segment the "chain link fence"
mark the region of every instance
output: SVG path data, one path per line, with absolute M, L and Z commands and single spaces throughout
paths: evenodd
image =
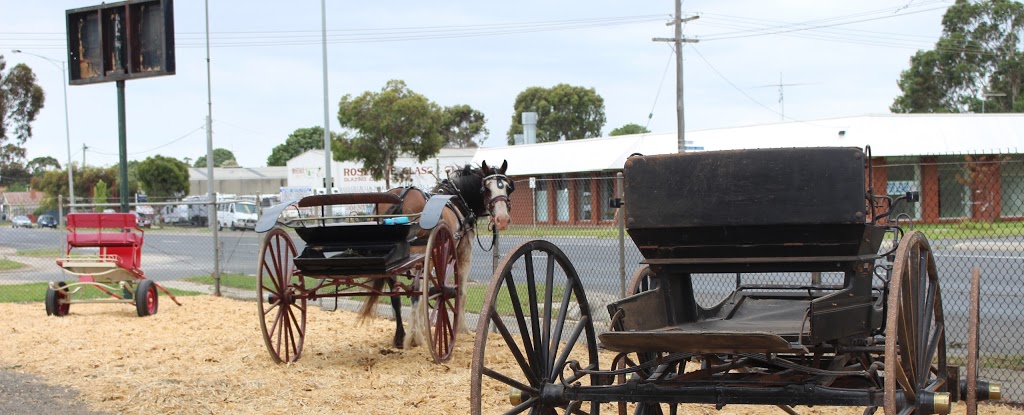
M 901 195 L 908 191 L 920 191 L 920 202 L 899 205 L 895 214 L 914 220 L 903 227 L 923 231 L 930 240 L 938 267 L 947 331 L 948 352 L 955 363 L 965 354 L 971 267 L 982 269 L 981 318 L 981 365 L 985 379 L 1003 382 L 1006 400 L 1024 402 L 1024 308 L 1019 307 L 1024 301 L 1024 160 L 1019 155 L 962 157 L 957 156 L 875 162 L 871 179 L 875 193 Z M 599 327 L 608 327 L 607 304 L 623 296 L 631 277 L 643 258 L 627 233 L 622 239 L 616 209 L 607 202 L 618 195 L 622 184 L 615 175 L 601 174 L 582 177 L 559 176 L 517 180 L 512 227 L 498 236 L 496 248 L 485 250 L 493 240 L 484 220 L 480 225 L 470 271 L 470 303 L 481 299 L 500 256 L 528 239 L 548 239 L 566 253 L 579 275 Z M 221 274 L 255 275 L 261 236 L 242 226 L 220 232 L 216 246 L 208 222 L 208 202 L 153 204 L 152 225 L 146 230 L 141 267 L 150 279 L 173 286 L 173 281 L 213 275 L 217 256 Z M 10 301 L 41 301 L 46 282 L 72 279 L 54 261 L 63 254 L 65 235 L 63 229 L 13 228 L 9 219 L 0 225 L 0 296 Z M 736 286 L 738 276 L 732 275 L 698 275 L 693 282 L 699 305 L 712 306 L 730 294 Z M 842 284 L 842 274 L 820 274 L 740 275 L 744 283 L 808 283 L 815 277 L 825 284 Z M 301 252 L 303 241 L 292 238 Z M 883 245 L 883 251 L 893 246 L 891 240 Z M 354 309 L 354 301 L 340 307 Z M 26 291 L 25 284 L 40 284 Z M 220 203 L 218 210 L 231 206 Z

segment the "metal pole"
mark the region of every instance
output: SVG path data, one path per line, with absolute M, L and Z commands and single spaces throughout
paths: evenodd
M 69 123 L 67 92 L 66 94 L 67 77 L 65 69 L 65 62 L 61 60 L 62 82 L 64 98 L 65 125 L 66 135 L 67 157 L 67 165 L 69 188 L 69 197 L 70 199 L 69 212 L 74 212 L 75 195 L 74 190 L 73 169 L 71 159 L 71 149 Z
M 326 0 L 321 0 L 322 22 L 322 43 L 323 75 L 324 125 L 324 144 L 325 166 L 325 180 L 324 185 L 326 194 L 332 194 L 333 183 L 332 174 L 332 153 L 330 143 L 329 97 L 328 84 L 328 62 L 326 36 Z
M 67 163 L 69 190 L 69 211 L 73 213 L 75 200 L 74 189 L 73 173 L 71 155 L 68 103 L 67 96 L 67 87 L 68 78 L 65 67 L 65 61 L 61 60 L 60 65 L 62 76 L 62 81 L 64 104 L 65 126 L 67 150 Z M 45 60 L 56 66 L 57 61 L 47 57 L 28 52 L 21 51 L 16 49 L 11 52 L 16 53 L 20 53 L 35 56 Z
M 126 133 L 125 96 L 125 80 L 116 80 L 117 94 L 118 128 L 119 136 L 119 173 L 120 211 L 123 213 L 129 213 L 129 204 L 128 195 L 129 191 L 128 180 L 128 167 L 127 156 Z
M 625 252 L 625 246 L 624 239 L 625 235 L 624 228 L 625 218 L 623 217 L 625 213 L 621 206 L 618 209 L 617 216 L 619 251 L 619 263 L 620 285 L 620 298 L 624 298 L 626 290 Z M 617 194 L 620 201 L 624 196 L 623 187 L 624 177 L 623 172 L 616 173 L 616 180 L 618 189 Z
M 208 6 L 209 0 L 205 0 L 205 7 L 206 54 L 208 102 L 208 114 L 206 118 L 207 146 L 207 154 L 208 196 L 210 203 L 207 214 L 208 224 L 211 228 L 213 236 L 214 256 L 214 270 L 213 274 L 214 282 L 214 296 L 221 296 L 220 283 L 221 272 L 220 267 L 220 254 L 219 233 L 217 216 L 216 195 L 214 188 L 214 166 L 213 151 L 212 128 L 212 93 L 210 63 L 209 28 L 209 17 Z
M 58 221 L 60 225 L 61 229 L 65 229 L 65 222 L 63 208 L 63 195 L 58 195 Z

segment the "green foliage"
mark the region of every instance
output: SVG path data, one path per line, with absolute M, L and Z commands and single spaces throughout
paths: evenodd
M 609 134 L 610 136 L 629 135 L 634 134 L 651 133 L 646 127 L 634 123 L 630 123 L 618 128 L 612 130 Z
M 314 127 L 297 129 L 289 135 L 284 143 L 273 148 L 271 155 L 267 158 L 267 166 L 285 166 L 287 161 L 311 149 L 323 149 L 324 145 L 324 132 L 323 127 L 315 126 Z M 341 138 L 337 133 L 331 132 L 331 143 Z
M 332 145 L 334 158 L 339 161 L 356 160 L 362 161 L 364 167 L 376 181 L 384 179 L 387 186 L 391 186 L 391 179 L 404 180 L 401 169 L 394 169 L 395 160 L 401 155 L 410 155 L 422 162 L 438 153 L 444 143 L 442 128 L 443 111 L 440 106 L 408 88 L 403 80 L 390 80 L 380 92 L 365 92 L 359 96 L 345 95 L 339 103 L 338 119 L 342 127 L 354 130 L 353 138 L 342 138 Z
M 108 187 L 108 197 L 119 197 L 118 179 L 119 175 L 117 166 L 104 167 L 89 166 L 82 168 L 73 168 L 75 188 L 75 193 L 80 202 L 86 203 L 90 200 L 89 195 L 93 194 L 93 189 L 100 181 L 113 184 Z M 40 205 L 51 210 L 55 210 L 59 194 L 68 196 L 67 170 L 51 170 L 44 172 L 41 176 L 33 177 L 31 182 L 34 189 L 45 192 Z M 137 193 L 139 187 L 137 183 L 129 178 L 129 194 Z M 132 172 L 131 165 L 129 169 L 130 177 Z
M 109 198 L 109 190 L 107 185 L 103 180 L 97 182 L 93 188 L 93 203 L 106 203 Z M 95 208 L 95 212 L 101 212 L 107 208 L 100 206 Z
M 22 145 L 32 136 L 31 123 L 35 121 L 39 111 L 44 106 L 45 96 L 43 89 L 35 83 L 36 77 L 30 67 L 24 64 L 15 65 L 10 71 L 5 72 L 7 65 L 5 59 L 0 54 L 0 174 L 4 177 L 15 177 L 12 170 L 23 170 L 26 151 Z M 27 183 L 29 178 L 25 177 L 21 180 Z M 14 165 L 19 165 L 20 169 L 13 169 Z
M 524 133 L 521 121 L 523 112 L 534 112 L 538 113 L 537 130 L 537 143 L 564 140 L 572 140 L 599 137 L 606 120 L 603 100 L 593 88 L 586 88 L 564 84 L 558 84 L 551 88 L 531 87 L 520 93 L 515 100 L 512 122 L 507 134 L 509 145 L 514 144 L 514 135 Z
M 890 110 L 899 113 L 1013 112 L 1024 112 L 1024 56 L 1021 52 L 1021 40 L 1024 36 L 1024 4 L 1010 0 L 959 0 L 949 7 L 943 17 L 943 32 L 933 50 L 919 51 L 911 58 L 910 68 L 902 72 L 898 84 L 903 93 L 894 100 Z M 998 93 L 1005 96 L 987 96 L 986 92 Z
M 189 179 L 188 166 L 178 159 L 156 155 L 139 163 L 136 169 L 136 175 L 142 188 L 148 196 L 158 198 L 178 197 L 189 192 Z
M 483 113 L 467 105 L 455 105 L 444 109 L 442 121 L 442 134 L 444 138 L 446 147 L 459 148 L 476 147 L 484 142 L 488 137 L 489 131 L 485 126 L 486 120 Z
M 214 167 L 237 166 L 235 155 L 229 150 L 221 148 L 215 148 L 213 152 Z M 202 154 L 194 163 L 192 167 L 199 168 L 206 168 L 207 166 L 206 156 Z
M 26 166 L 30 173 L 34 176 L 40 176 L 47 171 L 59 169 L 62 168 L 60 164 L 55 158 L 48 156 L 44 156 L 35 158 L 29 161 Z

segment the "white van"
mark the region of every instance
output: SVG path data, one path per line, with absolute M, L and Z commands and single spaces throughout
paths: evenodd
M 235 200 L 237 201 L 218 202 L 217 206 L 218 210 L 217 214 L 218 228 L 222 229 L 226 227 L 232 230 L 241 229 L 254 229 L 257 221 L 258 211 L 256 203 L 249 201 L 245 201 Z

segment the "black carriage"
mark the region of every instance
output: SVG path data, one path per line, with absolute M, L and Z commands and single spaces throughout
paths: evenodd
M 308 302 L 316 299 L 361 297 L 365 298 L 389 297 L 396 314 L 397 326 L 394 344 L 401 347 L 404 334 L 399 307 L 402 296 L 408 298 L 424 312 L 412 314 L 427 327 L 427 342 L 435 362 L 447 361 L 452 355 L 461 304 L 459 290 L 455 232 L 441 218 L 444 207 L 452 195 L 434 195 L 420 213 L 408 214 L 400 211 L 377 213 L 347 209 L 353 205 L 370 206 L 385 205 L 400 206 L 403 200 L 399 195 L 391 193 L 356 193 L 308 196 L 293 204 L 284 204 L 266 210 L 257 226 L 257 232 L 266 232 L 260 249 L 257 276 L 258 307 L 261 331 L 268 350 L 275 362 L 294 362 L 300 357 L 306 333 L 306 318 Z M 288 231 L 290 227 L 306 244 L 298 253 Z M 376 301 L 371 300 L 364 306 L 375 307 Z
M 546 241 L 527 241 L 507 255 L 492 279 L 478 326 L 472 374 L 472 413 L 484 413 L 484 401 L 503 388 L 509 401 L 495 413 L 599 413 L 603 403 L 618 403 L 619 414 L 676 414 L 680 403 L 775 405 L 790 413 L 796 405 L 862 406 L 867 414 L 883 407 L 885 413 L 948 413 L 952 402 L 966 400 L 969 413 L 976 410 L 978 400 L 999 399 L 999 385 L 977 379 L 978 272 L 974 272 L 966 374 L 948 360 L 939 276 L 928 240 L 918 231 L 907 231 L 892 208 L 903 199 L 915 199 L 913 192 L 897 198 L 873 195 L 869 152 L 854 148 L 798 148 L 710 152 L 630 157 L 625 166 L 624 220 L 629 234 L 644 257 L 625 298 L 610 303 L 606 318 L 590 308 L 577 271 L 558 247 Z M 695 281 L 728 281 L 732 292 L 717 304 L 699 301 Z M 602 367 L 597 360 L 602 348 L 615 353 L 610 364 Z M 502 367 L 495 355 L 508 355 L 516 364 Z M 599 337 L 594 326 L 608 324 Z

